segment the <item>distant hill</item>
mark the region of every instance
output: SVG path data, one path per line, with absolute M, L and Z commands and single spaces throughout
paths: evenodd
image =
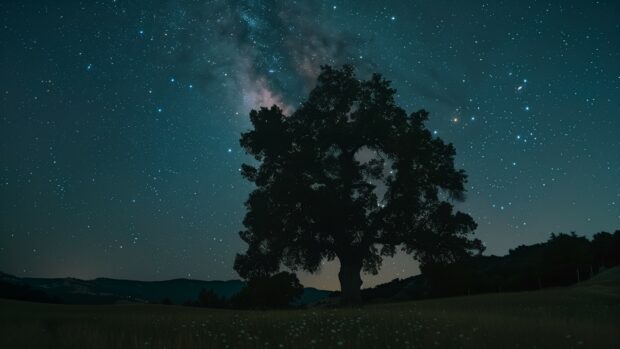
M 196 300 L 201 289 L 212 289 L 220 298 L 229 298 L 241 290 L 245 283 L 239 280 L 219 281 L 207 281 L 187 279 L 177 279 L 162 281 L 142 281 L 101 278 L 90 280 L 85 280 L 73 278 L 20 278 L 8 274 L 0 273 L 0 288 L 6 288 L 10 285 L 27 286 L 32 290 L 45 292 L 50 298 L 57 299 L 64 303 L 75 304 L 107 304 L 129 302 L 145 303 L 150 302 L 161 302 L 166 297 L 176 304 Z M 296 304 L 303 305 L 327 297 L 332 292 L 311 288 L 305 288 L 301 300 Z

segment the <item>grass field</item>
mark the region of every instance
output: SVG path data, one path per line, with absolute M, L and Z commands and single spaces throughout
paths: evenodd
M 359 309 L 316 309 L 281 311 L 240 311 L 149 305 L 83 306 L 39 304 L 0 300 L 0 348 L 282 348 L 426 348 L 443 347 L 466 348 L 620 348 L 620 268 L 614 268 L 600 274 L 593 280 L 576 286 L 534 292 L 493 294 L 366 306 Z

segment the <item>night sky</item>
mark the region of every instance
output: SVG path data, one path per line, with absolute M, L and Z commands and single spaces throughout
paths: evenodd
M 477 236 L 487 245 L 487 253 L 501 254 L 518 245 L 545 241 L 553 231 L 587 234 L 620 228 L 620 3 L 616 1 L 355 1 L 111 1 L 9 1 L 0 3 L 0 270 L 20 276 L 93 278 L 106 277 L 158 280 L 174 278 L 221 279 L 238 278 L 232 267 L 235 254 L 247 248 L 237 235 L 245 212 L 243 204 L 253 187 L 239 175 L 240 164 L 251 160 L 239 147 L 239 134 L 250 127 L 248 113 L 252 108 L 277 103 L 290 114 L 311 89 L 321 64 L 354 64 L 362 78 L 379 71 L 398 89 L 398 102 L 409 112 L 423 108 L 431 112 L 428 128 L 457 149 L 457 165 L 469 174 L 467 201 L 458 206 L 478 222 Z M 402 255 L 386 260 L 379 276 L 364 277 L 364 286 L 418 273 L 417 263 Z M 337 263 L 327 264 L 319 275 L 299 274 L 304 285 L 337 289 Z

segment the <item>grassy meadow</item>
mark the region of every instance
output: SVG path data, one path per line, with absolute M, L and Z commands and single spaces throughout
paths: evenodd
M 122 305 L 100 306 L 39 304 L 0 300 L 0 348 L 322 348 L 426 348 L 443 347 L 466 348 L 620 348 L 620 269 L 615 268 L 600 274 L 593 280 L 571 287 L 519 293 L 503 293 L 386 304 L 367 305 L 362 308 L 313 309 L 272 311 L 234 311 L 158 305 Z

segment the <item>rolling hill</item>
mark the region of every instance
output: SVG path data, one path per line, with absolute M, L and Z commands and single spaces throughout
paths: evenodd
M 188 279 L 177 279 L 162 281 L 142 281 L 101 278 L 90 280 L 85 280 L 73 278 L 21 278 L 8 274 L 0 273 L 0 282 L 5 284 L 26 286 L 34 290 L 39 290 L 44 292 L 52 298 L 56 298 L 63 303 L 76 304 L 108 304 L 128 302 L 147 303 L 157 303 L 168 297 L 174 304 L 181 304 L 186 301 L 196 300 L 201 289 L 212 289 L 219 297 L 228 298 L 239 292 L 245 283 L 239 280 L 219 281 L 208 281 Z M 328 296 L 332 292 L 311 288 L 305 288 L 304 293 L 298 304 L 307 304 Z
M 619 348 L 620 344 L 620 267 L 603 271 L 588 281 L 567 287 L 555 287 L 537 291 L 494 293 L 393 303 L 373 304 L 358 308 L 347 307 L 341 308 L 290 310 L 237 310 L 155 305 L 150 304 L 90 305 L 45 304 L 6 300 L 0 300 L 0 347 L 5 348 L 274 348 L 558 348 Z

